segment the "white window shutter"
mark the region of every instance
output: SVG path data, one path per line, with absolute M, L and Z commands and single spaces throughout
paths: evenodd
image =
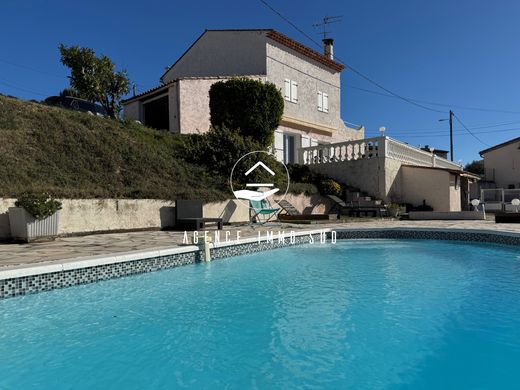
M 310 143 L 311 146 L 318 146 L 318 140 L 317 140 L 313 138 L 311 138 Z
M 317 96 L 317 106 L 319 112 L 323 111 L 323 95 L 321 91 L 318 91 Z
M 310 141 L 310 137 L 309 137 L 305 135 L 301 135 L 301 146 L 302 148 L 309 147 L 311 145 Z
M 323 93 L 323 111 L 325 112 L 329 112 L 328 95 L 329 94 Z
M 295 103 L 299 102 L 298 101 L 298 83 L 294 81 L 291 81 L 291 101 Z
M 289 79 L 285 79 L 285 81 L 284 96 L 285 100 L 291 100 L 291 82 Z

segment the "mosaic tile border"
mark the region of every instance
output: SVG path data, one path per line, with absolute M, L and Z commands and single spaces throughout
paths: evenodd
M 449 230 L 395 229 L 369 229 L 365 230 L 337 230 L 337 239 L 418 239 L 441 240 L 492 243 L 510 245 L 516 245 L 520 246 L 520 235 L 510 234 L 503 232 L 491 233 L 479 231 L 463 230 Z
M 17 277 L 0 280 L 0 298 L 7 298 L 100 281 L 172 268 L 204 261 L 204 252 L 200 250 L 195 251 L 113 263 L 27 276 Z M 336 230 L 337 239 L 419 239 L 450 240 L 494 243 L 520 246 L 520 235 L 515 235 L 504 233 L 490 233 L 474 231 L 386 229 L 342 230 Z M 277 248 L 304 244 L 310 241 L 310 232 L 302 232 L 291 241 L 287 236 L 282 243 L 275 236 L 272 242 L 263 241 L 259 243 L 255 240 L 236 245 L 221 246 L 211 249 L 211 258 L 215 260 L 264 251 Z M 315 241 L 319 241 L 320 235 L 311 233 Z

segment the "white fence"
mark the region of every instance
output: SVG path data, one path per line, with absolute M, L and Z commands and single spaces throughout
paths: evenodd
M 427 152 L 399 141 L 386 137 L 375 137 L 361 140 L 348 141 L 339 143 L 319 145 L 299 149 L 300 157 L 299 161 L 306 165 L 322 164 L 326 163 L 376 158 L 378 157 L 391 158 L 406 164 L 421 166 L 446 168 L 460 170 L 462 166 L 437 156 L 433 153 Z
M 497 189 L 483 189 L 482 188 L 480 202 L 486 204 L 486 210 L 500 210 L 509 211 L 514 208 L 511 204 L 512 199 L 520 199 L 520 189 L 505 189 L 499 188 Z

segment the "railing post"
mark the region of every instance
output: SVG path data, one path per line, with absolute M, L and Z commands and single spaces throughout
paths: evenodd
M 385 136 L 380 136 L 378 140 L 378 157 L 387 157 L 387 137 Z

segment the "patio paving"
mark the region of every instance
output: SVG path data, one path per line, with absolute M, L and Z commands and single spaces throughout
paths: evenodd
M 50 242 L 23 244 L 0 244 L 0 269 L 16 268 L 38 263 L 49 263 L 60 260 L 71 260 L 90 256 L 114 254 L 124 252 L 169 248 L 177 246 L 182 244 L 183 232 L 159 231 L 144 231 L 106 234 L 95 234 L 86 236 L 62 237 Z M 230 239 L 235 239 L 236 231 L 240 230 L 241 238 L 256 237 L 259 231 L 272 230 L 276 233 L 279 230 L 291 231 L 312 230 L 327 228 L 355 229 L 372 228 L 434 228 L 480 230 L 520 233 L 520 224 L 497 224 L 493 221 L 404 221 L 382 220 L 371 220 L 362 222 L 350 222 L 310 225 L 285 224 L 258 228 L 253 228 L 249 226 L 225 226 L 224 230 L 232 231 Z

